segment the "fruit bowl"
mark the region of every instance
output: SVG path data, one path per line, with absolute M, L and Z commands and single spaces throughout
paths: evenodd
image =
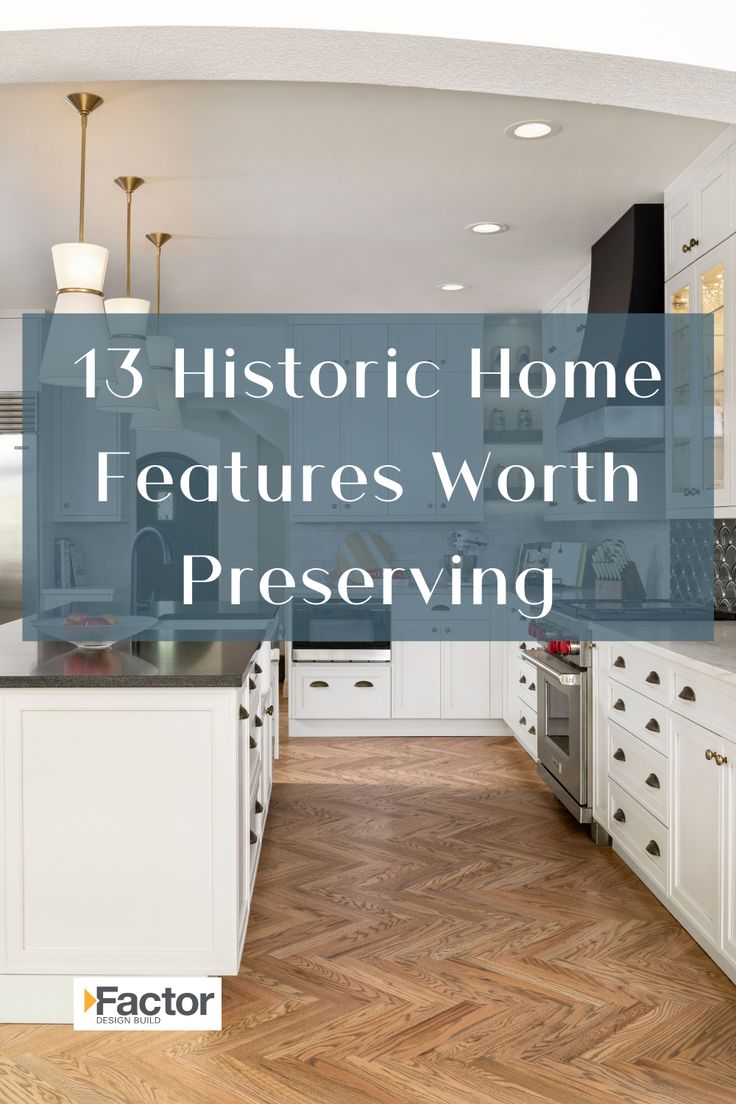
M 112 647 L 119 642 L 138 635 L 151 629 L 157 622 L 157 618 L 129 615 L 101 615 L 97 618 L 86 615 L 84 620 L 71 620 L 78 615 L 72 615 L 66 618 L 35 618 L 32 623 L 39 634 L 69 643 L 82 650 L 100 650 Z

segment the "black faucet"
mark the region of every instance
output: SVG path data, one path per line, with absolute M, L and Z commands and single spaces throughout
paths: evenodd
M 163 532 L 154 526 L 143 526 L 135 535 L 131 544 L 130 557 L 130 606 L 131 614 L 135 615 L 142 611 L 150 610 L 153 602 L 150 598 L 141 603 L 138 598 L 138 564 L 137 551 L 140 540 L 148 535 L 154 536 L 160 544 L 163 564 L 169 565 L 173 563 L 173 556 L 171 546 L 168 539 Z

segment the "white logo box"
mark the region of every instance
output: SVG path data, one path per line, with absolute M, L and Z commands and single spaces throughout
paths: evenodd
M 170 977 L 88 976 L 73 978 L 73 1026 L 78 1031 L 221 1031 L 221 977 Z

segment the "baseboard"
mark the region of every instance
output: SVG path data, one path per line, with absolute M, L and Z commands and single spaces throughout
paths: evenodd
M 289 738 L 314 737 L 342 738 L 365 737 L 416 737 L 511 736 L 510 728 L 500 719 L 487 720 L 387 719 L 374 720 L 353 718 L 324 720 L 289 718 Z
M 14 975 L 2 974 L 0 978 L 0 1023 L 34 1024 L 69 1024 L 73 1022 L 73 977 L 65 975 Z

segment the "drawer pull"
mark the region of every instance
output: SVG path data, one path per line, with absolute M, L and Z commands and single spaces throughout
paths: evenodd
M 450 607 L 445 604 L 436 604 L 431 607 L 432 610 L 437 611 L 449 611 Z
M 716 766 L 720 767 L 728 763 L 728 758 L 720 754 L 715 755 Z
M 651 773 L 646 780 L 646 785 L 654 789 L 660 789 L 661 787 L 660 782 L 658 777 L 655 773 Z
M 518 680 L 520 684 L 526 684 L 527 681 L 526 676 L 522 675 L 521 677 L 520 675 L 519 680 Z
M 626 816 L 623 810 L 619 808 L 613 813 L 613 819 L 620 823 L 626 823 Z
M 262 814 L 264 808 L 262 804 L 259 800 L 256 800 L 254 807 L 254 812 L 258 815 Z
M 617 748 L 613 755 L 613 759 L 620 762 L 626 762 L 626 756 L 624 750 L 621 748 Z
M 530 735 L 535 736 L 536 734 L 536 729 L 534 725 L 531 725 L 528 730 Z
M 656 733 L 660 733 L 661 730 L 658 722 L 655 718 L 651 718 L 647 723 L 645 727 L 648 731 Z
M 660 685 L 660 678 L 657 672 L 652 670 L 646 677 L 645 681 L 650 684 L 655 685 Z
M 531 691 L 535 691 L 536 689 L 536 684 L 533 682 L 532 681 L 529 685 L 530 692 Z
M 696 701 L 696 696 L 694 690 L 689 686 L 684 686 L 679 693 L 678 696 L 681 699 L 692 702 Z
M 255 727 L 262 727 L 264 723 L 262 719 L 257 715 L 255 715 L 255 719 L 254 721 Z
M 356 688 L 373 688 L 374 684 L 368 680 L 359 680 L 354 683 Z
M 715 752 L 709 748 L 705 750 L 705 759 L 710 762 L 715 758 Z
M 525 716 L 521 716 L 520 719 L 519 723 L 522 725 L 526 726 L 527 722 L 527 720 Z
M 654 840 L 650 840 L 645 849 L 649 854 L 655 857 L 660 857 L 661 853 L 659 846 Z
M 254 665 L 254 672 L 257 676 L 258 675 L 262 674 L 262 669 L 260 665 L 256 662 Z
M 242 720 L 248 719 L 249 715 L 248 711 L 242 704 L 239 708 L 239 719 Z
M 250 750 L 254 750 L 257 749 L 257 741 L 252 737 L 254 736 L 250 736 L 249 739 L 249 746 Z
M 250 832 L 250 842 L 251 846 L 257 844 L 258 840 L 258 836 L 251 829 Z
M 329 684 L 327 681 L 321 680 L 315 680 L 310 683 L 310 688 L 327 688 Z
M 274 712 L 274 705 L 272 704 L 267 707 L 265 711 L 267 715 L 272 716 L 273 716 Z
M 519 650 L 524 651 L 528 650 L 527 649 L 527 644 L 523 642 L 519 644 Z
M 252 690 L 256 689 L 256 684 L 255 680 L 251 677 L 249 677 L 249 689 Z
M 626 707 L 624 701 L 619 697 L 613 704 L 613 709 L 620 711 L 625 711 Z
M 624 657 L 619 655 L 616 659 L 613 664 L 614 667 L 622 669 L 626 667 L 626 663 Z

